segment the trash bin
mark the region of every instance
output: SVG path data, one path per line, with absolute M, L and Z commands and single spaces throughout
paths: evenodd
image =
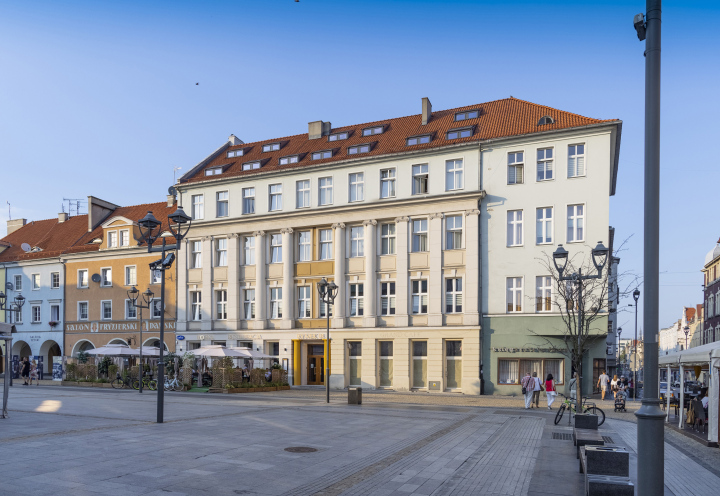
M 362 387 L 358 387 L 350 386 L 348 389 L 348 404 L 358 405 L 362 404 Z

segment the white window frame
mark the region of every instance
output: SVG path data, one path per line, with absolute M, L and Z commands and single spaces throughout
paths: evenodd
M 536 155 L 537 164 L 536 171 L 536 181 L 541 182 L 554 180 L 554 147 L 537 148 Z
M 22 274 L 18 274 L 14 276 L 14 291 L 18 292 L 22 292 Z
M 535 241 L 536 245 L 551 244 L 553 243 L 554 236 L 554 207 L 538 207 L 536 210 L 536 232 Z M 550 235 L 549 241 L 546 236 L 546 235 L 549 231 Z M 548 209 L 549 211 L 549 217 L 548 214 Z
M 547 313 L 552 311 L 552 276 L 536 276 L 536 294 L 535 309 L 536 313 Z
M 359 202 L 364 201 L 364 172 L 355 172 L 348 175 L 349 192 L 348 199 L 349 202 Z
M 151 271 L 151 284 L 161 284 L 162 280 L 162 270 L 157 270 L 157 269 Z
M 457 314 L 463 312 L 463 294 L 464 282 L 462 277 L 457 276 L 455 277 L 449 277 L 445 278 L 445 296 L 444 313 L 449 314 Z M 448 288 L 448 282 L 453 281 L 450 288 Z M 458 289 L 458 281 L 459 283 L 460 289 Z M 451 310 L 447 310 L 449 306 Z
M 333 205 L 333 177 L 331 176 L 324 177 L 318 178 L 318 185 L 319 189 L 318 198 L 318 206 Z
M 107 232 L 108 236 L 108 242 L 107 244 L 108 248 L 117 248 L 118 246 L 118 232 L 116 231 L 109 231 Z
M 191 259 L 190 268 L 193 269 L 198 269 L 202 268 L 202 240 L 194 240 L 190 242 L 191 248 L 190 255 Z
M 312 286 L 301 286 L 303 285 L 297 287 L 298 293 L 298 319 L 307 319 L 312 318 Z
M 269 287 L 270 295 L 270 319 L 282 319 L 282 300 L 283 296 L 282 291 L 282 287 Z
M 568 147 L 567 177 L 570 178 L 582 177 L 586 176 L 587 167 L 586 158 L 587 154 L 586 143 L 569 144 Z M 578 147 L 582 147 L 582 153 L 578 153 Z
M 429 193 L 429 164 L 416 164 L 412 166 L 412 195 L 423 195 Z M 424 186 L 424 192 L 422 190 Z
M 199 194 L 197 195 L 191 195 L 191 216 L 192 220 L 200 220 L 204 219 L 204 194 Z
M 586 211 L 585 204 L 574 204 L 570 205 L 567 205 L 567 219 L 566 242 L 568 243 L 585 242 L 585 234 L 587 230 L 587 226 L 585 221 L 586 215 Z M 578 221 L 582 221 L 582 228 L 581 226 L 582 237 L 578 237 Z M 578 207 L 582 207 L 582 213 L 578 215 Z M 572 239 L 569 234 L 572 228 Z
M 452 159 L 450 160 L 446 160 L 445 166 L 446 178 L 446 191 L 455 191 L 464 189 L 464 163 L 463 159 Z
M 215 292 L 216 307 L 215 320 L 227 320 L 227 289 L 216 289 Z
M 270 234 L 270 263 L 283 263 L 283 254 L 282 233 Z
M 150 318 L 156 320 L 161 318 L 164 310 L 161 304 L 162 300 L 159 298 L 154 298 L 150 304 L 151 308 L 150 309 Z
M 59 322 L 62 320 L 61 311 L 61 305 L 57 304 L 51 304 L 50 307 L 50 322 Z M 54 309 L 57 309 L 57 314 L 56 318 L 53 318 Z
M 33 273 L 30 278 L 31 282 L 31 291 L 39 291 L 41 288 L 41 282 L 40 273 Z
M 88 288 L 89 282 L 89 270 L 87 269 L 78 269 L 78 278 L 77 280 L 78 288 Z M 83 282 L 83 275 L 85 276 L 84 279 L 84 285 Z
M 130 238 L 129 231 L 128 229 L 124 229 L 119 231 L 119 246 L 122 247 L 129 247 L 130 243 Z
M 380 228 L 381 238 L 381 255 L 396 255 L 397 247 L 396 233 L 397 231 L 395 223 L 383 223 Z
M 100 270 L 101 279 L 100 283 L 101 287 L 111 287 L 113 286 L 112 281 L 112 268 L 110 267 L 105 267 Z M 106 274 L 110 276 L 106 278 Z
M 277 183 L 268 185 L 268 211 L 280 211 L 283 209 L 282 194 L 282 183 Z
M 137 269 L 135 265 L 129 265 L 124 267 L 124 277 L 125 279 L 124 284 L 126 286 L 137 286 Z M 132 274 L 129 271 L 129 269 L 132 269 Z M 132 278 L 128 276 L 132 275 Z
M 249 287 L 245 287 L 243 291 L 243 310 L 245 319 L 255 319 L 255 305 L 256 297 L 255 288 Z M 251 296 L 251 299 L 248 297 Z
M 456 250 L 464 248 L 463 242 L 464 234 L 464 223 L 462 214 L 453 214 L 445 216 L 445 227 L 446 231 L 445 242 L 445 250 Z M 456 224 L 456 220 L 450 220 L 453 219 L 459 219 L 460 224 L 459 228 Z
M 228 267 L 228 238 L 217 238 L 215 241 L 215 265 L 218 267 Z
M 411 223 L 412 237 L 412 253 L 423 252 L 429 252 L 428 227 L 429 222 L 427 218 L 421 218 L 419 219 L 412 219 Z
M 380 199 L 392 198 L 396 197 L 396 168 L 388 168 L 386 169 L 380 169 Z
M 53 289 L 60 289 L 60 272 L 52 272 L 50 273 L 51 283 L 50 288 Z M 55 284 L 55 276 L 57 276 L 57 284 Z
M 33 304 L 30 306 L 31 312 L 31 324 L 35 324 L 42 323 L 42 308 L 41 304 Z
M 133 306 L 133 300 L 127 299 L 125 299 L 125 320 L 136 320 L 138 316 L 137 313 L 137 307 Z
M 226 190 L 216 192 L 216 217 L 221 218 L 229 216 L 229 192 Z M 221 213 L 221 207 L 224 207 L 224 214 Z
M 365 296 L 364 287 L 364 282 L 353 282 L 348 285 L 349 289 L 348 294 L 348 310 L 350 317 L 360 317 L 364 315 L 364 300 Z
M 507 247 L 523 246 L 523 225 L 524 219 L 523 210 L 509 210 L 507 213 Z
M 244 265 L 255 265 L 255 236 L 245 236 L 243 242 L 243 259 Z
M 365 231 L 364 226 L 350 226 L 350 258 L 357 258 L 364 257 L 364 239 Z
M 298 262 L 308 262 L 312 261 L 312 231 L 302 231 L 298 233 Z
M 389 281 L 385 280 L 380 282 L 380 316 L 386 316 L 395 315 L 397 310 L 396 307 L 396 281 Z
M 101 319 L 99 320 L 108 321 L 112 320 L 112 310 L 113 312 L 112 305 L 112 300 L 101 300 L 101 310 L 100 315 Z M 110 316 L 111 317 L 106 317 L 105 312 L 106 304 L 109 304 Z
M 311 205 L 311 183 L 309 179 L 305 179 L 296 181 L 296 208 L 309 208 Z
M 190 312 L 189 321 L 202 321 L 202 295 L 201 291 L 190 291 L 189 299 L 190 303 Z
M 418 278 L 414 279 L 411 279 L 410 283 L 411 299 L 411 313 L 414 315 L 427 315 L 429 308 L 429 283 L 427 278 Z M 415 289 L 417 284 L 417 290 Z
M 242 188 L 242 215 L 250 215 L 255 213 L 255 187 Z
M 506 277 L 506 313 L 522 313 L 523 309 L 523 277 Z
M 327 229 L 319 229 L 319 249 L 318 260 L 331 260 L 334 258 L 333 253 L 333 230 L 329 228 Z
M 525 156 L 524 151 L 517 151 L 507 153 L 507 185 L 524 184 L 524 160 Z
M 77 304 L 77 320 L 80 321 L 85 321 L 89 320 L 89 302 L 87 301 L 78 301 Z M 82 311 L 81 309 L 83 305 L 84 303 L 85 311 L 85 316 L 83 317 Z

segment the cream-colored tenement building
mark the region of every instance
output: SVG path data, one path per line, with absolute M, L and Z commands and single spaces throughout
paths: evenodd
M 177 186 L 180 203 L 194 221 L 178 259 L 178 293 L 177 348 L 179 353 L 209 344 L 249 347 L 275 357 L 289 371 L 292 385 L 324 385 L 326 361 L 330 360 L 330 388 L 344 388 L 351 385 L 400 390 L 421 389 L 479 394 L 481 390 L 483 350 L 489 354 L 491 336 L 482 337 L 483 303 L 490 300 L 482 291 L 484 257 L 493 257 L 484 238 L 490 227 L 481 228 L 481 216 L 488 186 L 483 180 L 483 156 L 506 140 L 523 140 L 534 145 L 541 139 L 568 140 L 562 133 L 589 129 L 604 122 L 510 98 L 456 109 L 433 112 L 429 100 L 422 99 L 422 114 L 336 128 L 328 122 L 310 122 L 308 133 L 247 144 L 234 136 L 182 177 Z M 529 179 L 523 180 L 523 154 L 513 155 L 512 178 L 500 171 L 503 185 L 534 181 L 535 151 L 526 150 Z M 328 351 L 325 328 L 328 309 L 319 301 L 318 284 L 322 277 L 340 286 L 330 313 L 331 342 Z M 596 231 L 607 237 L 608 170 L 604 174 L 604 227 Z M 543 156 L 544 178 L 553 179 L 553 150 Z M 497 195 L 491 199 L 504 227 L 507 207 Z M 552 250 L 556 241 L 549 230 L 543 247 Z M 505 275 L 498 274 L 500 297 L 505 298 Z M 573 222 L 584 216 L 583 209 L 574 207 Z M 486 373 L 485 387 L 498 381 Z M 503 267 L 513 279 L 519 276 L 512 268 Z M 610 145 L 603 147 L 603 154 L 610 155 Z M 558 220 L 560 233 L 566 221 Z

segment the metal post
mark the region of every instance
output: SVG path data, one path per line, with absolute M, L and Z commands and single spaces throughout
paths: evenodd
M 143 389 L 143 383 L 142 378 L 143 374 L 142 355 L 142 342 L 143 344 L 142 335 L 142 323 L 143 325 L 142 316 L 142 307 L 138 307 L 140 308 L 139 323 L 139 328 L 140 326 L 139 332 L 140 336 L 139 355 L 139 392 L 142 393 Z
M 327 325 L 326 329 L 327 333 L 326 347 L 327 345 L 326 361 L 325 365 L 326 369 L 325 374 L 326 396 L 326 403 L 329 403 L 330 395 L 329 385 L 330 379 L 330 370 L 329 366 L 330 358 L 330 331 L 329 322 L 330 304 L 326 302 L 326 309 Z
M 638 496 L 652 496 L 664 493 L 664 415 L 660 408 L 660 403 L 655 376 L 658 372 L 658 323 L 659 301 L 659 242 L 660 164 L 660 110 L 661 44 L 661 0 L 646 0 L 645 103 L 645 164 L 644 199 L 644 308 L 645 354 L 646 388 L 641 408 L 636 412 L 637 424 Z
M 582 374 L 583 356 L 581 352 L 581 337 L 584 325 L 583 319 L 584 313 L 584 308 L 582 292 L 582 269 L 578 269 L 578 274 L 579 276 L 577 280 L 578 288 L 578 300 L 579 304 L 578 311 L 578 323 L 577 328 L 578 340 L 577 338 L 578 367 L 576 385 L 577 392 L 576 397 L 577 406 L 576 407 L 576 414 L 582 414 L 582 385 L 581 387 Z
M 634 359 L 633 382 L 633 401 L 636 401 L 637 397 L 637 343 L 638 345 L 637 337 L 637 333 L 638 327 L 637 323 L 638 317 L 638 303 L 636 300 L 635 305 L 635 329 L 634 352 Z
M 3 390 L 2 409 L 0 412 L 0 418 L 8 418 L 8 413 L 7 408 L 9 393 L 9 388 L 11 385 L 12 373 L 10 356 L 11 358 L 12 336 L 8 338 L 5 338 L 5 372 L 3 384 Z
M 157 391 L 158 395 L 157 402 L 157 423 L 163 423 L 164 403 L 164 335 L 165 295 L 165 267 L 161 265 L 159 269 L 161 270 L 161 306 L 160 329 L 160 347 L 158 365 L 158 384 Z M 162 260 L 165 260 L 165 253 L 166 241 L 163 236 L 162 247 Z

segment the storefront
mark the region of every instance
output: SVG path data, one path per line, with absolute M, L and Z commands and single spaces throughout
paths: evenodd
M 142 321 L 142 335 L 140 324 L 137 320 L 120 321 L 67 322 L 65 326 L 65 348 L 68 352 L 67 356 L 76 357 L 78 352 L 100 347 L 109 344 L 125 344 L 132 347 L 138 347 L 141 342 L 143 346 L 155 346 L 159 344 L 160 332 L 160 321 Z M 165 351 L 175 351 L 175 330 L 176 324 L 174 320 L 169 321 L 165 320 Z

